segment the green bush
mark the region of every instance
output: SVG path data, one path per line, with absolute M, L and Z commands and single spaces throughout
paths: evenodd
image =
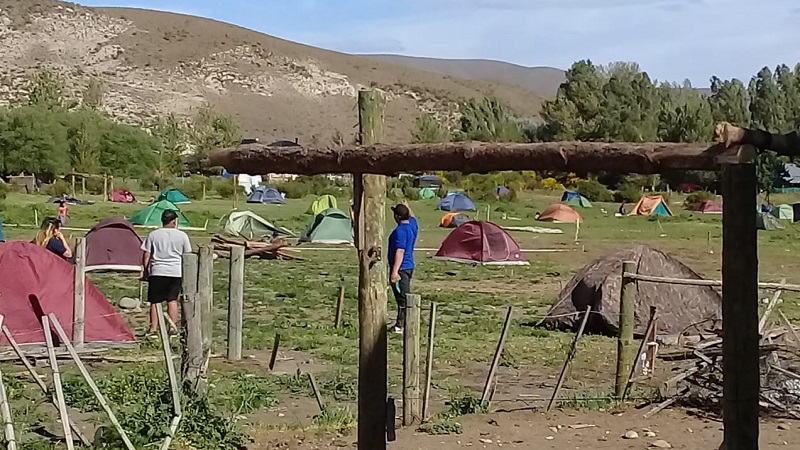
M 12 189 L 8 186 L 9 185 L 4 183 L 0 183 L 0 200 L 5 200 L 8 194 L 11 190 Z
M 46 193 L 52 197 L 60 197 L 71 194 L 72 189 L 71 184 L 61 179 L 56 179 L 52 184 L 48 185 L 44 189 Z
M 210 178 L 199 175 L 193 175 L 181 184 L 179 189 L 191 199 L 194 200 L 203 200 L 203 194 L 208 192 L 210 190 L 211 182 Z
M 612 193 L 607 187 L 595 180 L 587 180 L 578 183 L 577 188 L 578 192 L 592 202 L 610 202 L 614 200 Z
M 301 181 L 295 180 L 282 183 L 275 186 L 280 192 L 284 192 L 286 194 L 286 198 L 291 199 L 299 199 L 304 197 L 312 193 L 309 188 L 311 186 Z
M 420 192 L 419 188 L 408 187 L 404 189 L 403 190 L 404 197 L 410 201 L 417 201 L 421 199 Z
M 238 186 L 234 186 L 232 179 L 223 179 L 221 180 L 216 180 L 213 184 L 213 189 L 220 197 L 224 199 L 228 199 L 233 198 L 235 192 Z
M 638 201 L 642 194 L 641 188 L 635 184 L 629 183 L 624 183 L 620 185 L 618 190 L 613 194 L 615 202 L 625 202 L 629 203 Z
M 155 173 L 150 174 L 145 174 L 139 177 L 139 187 L 141 190 L 152 191 L 160 191 L 166 188 L 169 183 L 168 179 L 162 176 Z
M 712 192 L 704 191 L 696 191 L 688 196 L 687 197 L 684 202 L 684 207 L 691 208 L 700 203 L 707 200 L 713 200 L 716 196 Z

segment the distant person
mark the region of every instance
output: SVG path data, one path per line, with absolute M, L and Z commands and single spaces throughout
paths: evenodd
M 178 216 L 176 212 L 171 210 L 165 210 L 161 216 L 162 228 L 152 231 L 143 242 L 141 248 L 144 252 L 142 262 L 142 279 L 148 281 L 148 292 L 147 297 L 150 304 L 150 320 L 148 336 L 157 336 L 159 319 L 156 304 L 167 302 L 167 312 L 173 323 L 178 323 L 178 306 L 177 301 L 181 293 L 182 283 L 182 255 L 192 251 L 191 243 L 187 234 L 176 228 Z
M 622 202 L 619 207 L 618 212 L 621 215 L 626 215 L 627 213 L 626 207 L 624 202 Z
M 58 207 L 57 217 L 62 227 L 66 225 L 69 208 L 68 204 L 65 200 L 61 200 Z
M 34 240 L 35 244 L 45 248 L 55 254 L 65 259 L 72 259 L 72 253 L 66 239 L 60 230 L 61 221 L 57 218 L 49 217 L 44 220 Z
M 397 226 L 390 235 L 388 245 L 388 260 L 390 271 L 390 283 L 394 294 L 398 309 L 396 322 L 390 331 L 402 334 L 405 320 L 406 296 L 411 293 L 411 281 L 415 267 L 414 254 L 414 249 L 418 233 L 418 223 L 406 199 L 405 200 L 391 209 Z

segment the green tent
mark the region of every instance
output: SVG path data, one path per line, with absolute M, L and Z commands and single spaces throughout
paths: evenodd
M 794 221 L 794 210 L 792 206 L 787 204 L 782 204 L 777 206 L 772 210 L 771 214 L 779 219 L 783 219 L 787 220 Z
M 420 189 L 419 194 L 422 199 L 431 199 L 436 198 L 436 191 L 431 188 L 428 187 Z
M 577 206 L 579 207 L 590 208 L 594 206 L 589 202 L 587 198 L 582 195 L 578 195 L 576 196 L 572 196 L 566 203 L 571 206 Z
M 757 216 L 757 229 L 762 230 L 770 231 L 782 229 L 785 227 L 772 215 L 768 213 L 759 213 Z
M 317 215 L 308 225 L 299 240 L 301 243 L 305 242 L 325 244 L 353 244 L 354 242 L 352 223 L 350 216 L 346 213 L 340 210 L 333 208 L 329 208 Z
M 177 211 L 179 217 L 178 222 L 178 227 L 191 227 L 190 223 L 176 205 L 166 200 L 162 200 L 148 206 L 134 214 L 129 220 L 132 224 L 141 226 L 152 227 L 159 227 L 162 225 L 161 221 L 161 217 L 164 211 L 169 210 Z
M 166 200 L 174 204 L 186 204 L 191 203 L 190 199 L 184 194 L 180 191 L 176 189 L 166 189 L 161 193 L 157 199 L 159 201 Z
M 269 237 L 275 235 L 292 237 L 296 236 L 291 231 L 283 227 L 277 227 L 265 219 L 250 211 L 233 211 L 228 217 L 224 230 L 228 234 L 235 236 L 239 236 L 250 240 L 260 238 Z
M 331 195 L 326 194 L 319 197 L 311 203 L 307 212 L 308 213 L 316 216 L 317 215 L 328 209 L 334 208 L 334 209 L 338 207 L 337 201 L 335 197 Z

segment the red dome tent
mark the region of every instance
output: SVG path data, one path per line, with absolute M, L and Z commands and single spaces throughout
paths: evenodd
M 128 190 L 124 189 L 118 189 L 111 192 L 108 199 L 112 202 L 129 203 L 134 203 L 136 200 L 134 194 Z
M 695 205 L 694 211 L 706 214 L 722 214 L 722 206 L 713 200 L 706 200 Z
M 519 246 L 507 232 L 494 223 L 483 221 L 470 221 L 461 225 L 449 234 L 440 247 L 434 258 L 466 263 L 485 265 L 527 265 L 528 263 Z
M 109 218 L 98 223 L 86 234 L 86 264 L 87 270 L 102 270 L 135 271 L 141 270 L 143 251 L 141 250 L 142 240 L 136 233 L 131 223 L 123 218 Z
M 74 277 L 75 268 L 71 264 L 47 250 L 32 243 L 17 241 L 0 244 L 0 312 L 4 317 L 4 323 L 19 343 L 45 343 L 40 317 L 51 313 L 55 314 L 68 336 L 72 336 L 73 313 Z M 129 342 L 135 340 L 134 333 L 106 298 L 91 281 L 87 279 L 85 293 L 85 342 Z M 4 335 L 0 342 L 8 344 Z

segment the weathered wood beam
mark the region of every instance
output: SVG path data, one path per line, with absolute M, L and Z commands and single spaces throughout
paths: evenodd
M 719 164 L 745 162 L 754 156 L 740 153 L 737 148 L 729 149 L 723 144 L 714 145 L 683 143 L 631 143 L 559 142 L 515 144 L 503 143 L 455 142 L 436 144 L 375 145 L 349 146 L 335 148 L 271 147 L 261 144 L 245 144 L 215 151 L 210 155 L 210 163 L 215 166 L 222 166 L 231 173 L 289 173 L 310 175 L 332 173 L 356 173 L 393 175 L 403 171 L 459 171 L 463 173 L 484 173 L 508 170 L 559 170 L 573 172 L 611 171 L 617 173 L 658 173 L 674 169 L 691 170 L 718 170 Z
M 782 155 L 791 156 L 795 156 L 800 155 L 800 137 L 796 131 L 785 134 L 776 134 L 761 130 L 741 128 L 727 122 L 723 122 L 716 125 L 714 136 L 715 142 L 725 145 L 729 147 L 737 145 L 751 145 L 764 150 L 772 150 Z

